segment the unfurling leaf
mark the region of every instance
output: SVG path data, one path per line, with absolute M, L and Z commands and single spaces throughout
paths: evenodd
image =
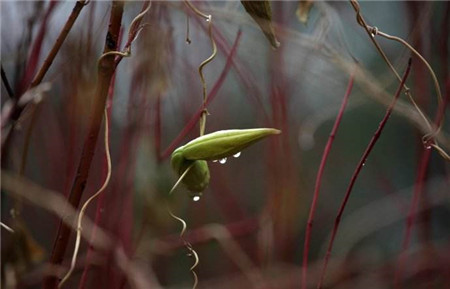
M 172 153 L 171 160 L 171 166 L 180 177 L 189 168 L 190 168 L 182 180 L 182 182 L 190 191 L 197 192 L 201 192 L 208 186 L 210 177 L 207 161 L 222 159 L 236 155 L 238 155 L 241 151 L 259 140 L 268 136 L 281 133 L 279 130 L 270 128 L 260 128 L 256 129 L 246 129 L 224 130 L 201 136 L 178 148 Z
M 274 29 L 272 25 L 272 15 L 270 3 L 268 0 L 263 1 L 240 1 L 244 7 L 246 11 L 257 23 L 269 41 L 273 48 L 278 48 L 280 45 L 275 35 Z

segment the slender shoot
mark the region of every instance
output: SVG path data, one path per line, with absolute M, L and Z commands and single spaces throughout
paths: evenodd
M 369 143 L 360 160 L 351 178 L 350 183 L 343 199 L 337 215 L 335 221 L 331 236 L 325 257 L 324 258 L 324 262 L 317 288 L 321 289 L 323 284 L 324 278 L 333 247 L 334 242 L 340 223 L 340 221 L 354 185 L 368 157 L 378 140 L 391 114 L 403 88 L 410 71 L 411 65 L 411 59 L 410 59 L 399 86 L 395 94 L 393 99 L 372 138 Z
M 314 191 L 308 219 L 306 228 L 304 246 L 303 256 L 302 275 L 302 289 L 307 289 L 307 283 L 308 259 L 311 235 L 313 225 L 313 221 L 317 205 L 322 179 L 324 169 L 335 138 L 337 132 L 351 93 L 353 86 L 354 74 L 352 74 L 349 80 L 346 92 L 342 101 L 340 109 L 336 118 L 323 153 L 321 162 L 317 173 Z

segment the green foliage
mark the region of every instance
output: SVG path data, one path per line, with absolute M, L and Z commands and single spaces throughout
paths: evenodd
M 182 182 L 190 191 L 197 192 L 201 192 L 205 190 L 209 183 L 210 178 L 209 169 L 206 161 L 216 160 L 226 158 L 235 155 L 252 144 L 268 136 L 281 133 L 279 130 L 270 128 L 260 128 L 256 129 L 245 129 L 223 130 L 198 137 L 185 145 L 178 148 L 172 153 L 171 160 L 172 167 L 179 176 L 183 178 Z

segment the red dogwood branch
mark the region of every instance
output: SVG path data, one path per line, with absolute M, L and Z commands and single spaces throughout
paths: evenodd
M 315 213 L 321 185 L 323 173 L 330 152 L 337 132 L 351 93 L 353 87 L 354 77 L 353 72 L 349 80 L 345 94 L 343 99 L 337 116 L 325 147 L 319 167 L 316 178 L 315 186 L 313 196 L 306 228 L 303 256 L 302 275 L 302 289 L 306 289 L 307 281 L 308 259 L 312 227 L 313 227 L 313 221 Z
M 343 214 L 345 207 L 348 201 L 354 185 L 369 155 L 374 147 L 380 136 L 382 131 L 388 120 L 399 97 L 408 76 L 410 71 L 411 65 L 411 59 L 410 59 L 401 81 L 400 85 L 398 87 L 393 99 L 388 108 L 385 114 L 361 158 L 351 178 L 350 183 L 348 187 L 336 217 L 334 225 L 329 243 L 325 257 L 323 266 L 319 281 L 317 287 L 318 289 L 322 288 L 324 278 L 333 247 L 334 242 L 340 223 L 341 218 Z
M 79 206 L 80 200 L 84 191 L 89 173 L 101 125 L 110 83 L 115 70 L 114 55 L 109 56 L 101 58 L 98 64 L 98 77 L 94 103 L 91 115 L 88 133 L 84 142 L 80 160 L 74 182 L 73 183 L 68 200 L 70 204 L 76 208 Z M 117 50 L 117 46 L 123 11 L 124 2 L 118 1 L 113 1 L 112 3 L 109 26 L 105 42 L 104 53 Z M 50 263 L 53 265 L 61 264 L 67 247 L 71 231 L 71 229 L 62 222 L 59 226 L 51 256 Z M 44 289 L 55 289 L 59 280 L 54 276 L 47 276 L 44 281 Z

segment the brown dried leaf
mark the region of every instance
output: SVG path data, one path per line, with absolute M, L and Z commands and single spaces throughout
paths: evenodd
M 309 0 L 300 0 L 299 3 L 298 8 L 296 12 L 296 14 L 300 22 L 306 25 L 309 18 L 309 13 L 312 7 L 313 3 L 313 1 Z
M 269 41 L 273 48 L 278 48 L 280 45 L 275 35 L 274 29 L 272 25 L 272 16 L 270 2 L 267 0 L 263 1 L 240 1 L 244 7 L 246 11 L 257 23 Z
M 45 255 L 45 249 L 35 240 L 30 231 L 25 224 L 20 218 L 16 218 L 13 226 L 14 232 L 10 237 L 11 239 L 7 238 L 5 249 L 2 253 L 3 263 L 11 265 L 15 273 L 19 278 L 29 270 L 31 266 L 42 261 Z

